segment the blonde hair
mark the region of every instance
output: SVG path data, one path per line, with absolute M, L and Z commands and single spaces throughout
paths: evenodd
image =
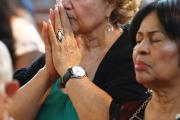
M 116 5 L 114 10 L 113 10 L 111 15 L 110 18 L 111 23 L 115 26 L 117 26 L 118 22 L 120 24 L 124 24 L 130 21 L 135 14 L 139 9 L 139 8 L 141 1 L 142 0 L 115 0 Z M 110 4 L 112 0 L 109 0 Z

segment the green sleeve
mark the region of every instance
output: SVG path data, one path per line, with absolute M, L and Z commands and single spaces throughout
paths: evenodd
M 53 86 L 50 92 L 41 108 L 37 116 L 36 120 L 79 120 L 78 116 L 70 99 L 67 94 L 66 94 L 59 88 L 59 84 L 60 80 L 59 78 L 56 83 Z

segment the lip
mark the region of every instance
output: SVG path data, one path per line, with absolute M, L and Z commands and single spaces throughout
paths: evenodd
M 151 66 L 149 65 L 143 61 L 139 60 L 138 60 L 136 61 L 135 62 L 134 67 L 135 65 L 135 70 L 139 71 L 143 71 L 147 69 L 147 68 Z

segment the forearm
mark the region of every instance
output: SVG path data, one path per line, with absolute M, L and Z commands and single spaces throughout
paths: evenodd
M 48 79 L 48 74 L 44 71 L 46 70 L 42 69 L 32 78 L 32 80 L 28 82 L 28 83 L 18 90 L 16 94 L 13 98 L 13 103 L 9 112 L 10 112 L 11 116 L 18 120 L 34 120 L 35 117 L 41 105 L 42 100 L 50 85 L 49 86 Z
M 66 89 L 71 100 L 77 112 L 80 119 L 85 120 L 83 119 L 90 120 L 108 120 L 109 118 L 109 107 L 112 100 L 112 98 L 106 93 L 95 85 L 86 77 L 81 80 L 79 79 L 72 79 L 67 82 Z

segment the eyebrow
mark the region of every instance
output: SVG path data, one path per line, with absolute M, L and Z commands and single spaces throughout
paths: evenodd
M 152 30 L 154 31 L 149 31 L 148 34 L 160 33 L 165 34 L 161 31 L 157 30 Z M 140 31 L 138 31 L 137 34 L 142 34 L 142 32 Z

